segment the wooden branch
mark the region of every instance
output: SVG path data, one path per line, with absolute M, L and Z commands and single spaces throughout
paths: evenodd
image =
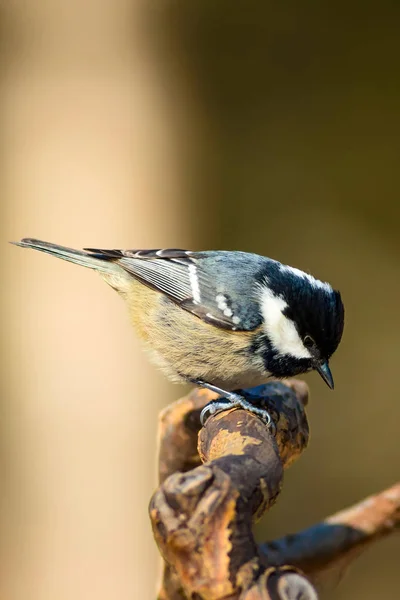
M 305 571 L 316 586 L 321 590 L 337 585 L 349 565 L 368 545 L 400 528 L 400 482 L 390 488 L 328 518 L 322 522 L 301 532 L 260 546 L 260 552 L 264 555 L 265 564 L 274 565 L 292 564 Z
M 209 392 L 197 390 L 162 413 L 160 423 L 160 479 L 163 483 L 153 496 L 150 511 L 155 538 L 166 564 L 159 598 L 163 600 L 182 600 L 188 598 L 211 600 L 225 598 L 247 600 L 288 598 L 301 594 L 304 600 L 316 598 L 316 594 L 308 581 L 293 567 L 264 567 L 252 533 L 252 523 L 274 503 L 281 489 L 283 468 L 290 465 L 301 453 L 308 441 L 308 425 L 304 410 L 307 398 L 307 387 L 301 382 L 286 384 L 274 382 L 256 389 L 258 401 L 267 405 L 276 425 L 275 437 L 257 417 L 245 411 L 237 410 L 226 411 L 209 418 L 199 436 L 197 456 L 196 447 L 200 409 L 213 397 Z M 198 466 L 198 454 L 205 464 Z
M 308 441 L 308 425 L 304 409 L 308 398 L 307 386 L 302 382 L 294 380 L 284 384 L 274 382 L 253 390 L 260 404 L 266 405 L 276 425 L 276 434 L 272 435 L 259 419 L 243 410 L 231 410 L 211 417 L 201 431 L 199 417 L 201 410 L 214 395 L 204 390 L 197 390 L 167 408 L 160 416 L 159 476 L 161 485 L 154 495 L 149 509 L 155 538 L 165 562 L 159 600 L 265 600 L 316 599 L 317 595 L 311 583 L 319 589 L 325 589 L 338 583 L 344 570 L 369 543 L 394 531 L 400 523 L 400 483 L 389 489 L 327 519 L 323 522 L 295 535 L 257 546 L 252 535 L 252 523 L 273 505 L 280 491 L 284 469 L 300 456 Z
M 200 430 L 200 413 L 203 407 L 217 395 L 207 390 L 198 388 L 194 390 L 188 395 L 166 407 L 160 414 L 159 419 L 158 447 L 159 463 L 159 482 L 162 483 L 170 475 L 178 471 L 184 472 L 201 464 L 198 452 L 198 434 Z M 308 442 L 309 431 L 304 409 L 308 401 L 308 388 L 305 382 L 298 380 L 287 380 L 284 384 L 274 382 L 255 388 L 254 397 L 267 406 L 275 422 L 280 419 L 277 441 L 285 466 L 289 466 L 299 455 Z M 298 428 L 296 446 L 286 447 L 286 440 L 292 437 L 293 433 L 289 432 L 288 427 Z M 285 423 L 286 411 L 293 411 L 289 420 Z M 286 402 L 285 412 L 282 411 L 282 399 Z M 291 389 L 294 394 L 287 393 L 287 388 Z M 285 393 L 283 398 L 278 391 Z

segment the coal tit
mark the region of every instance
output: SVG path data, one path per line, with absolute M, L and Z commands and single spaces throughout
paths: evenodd
M 285 378 L 316 369 L 331 389 L 333 382 L 328 361 L 339 345 L 344 327 L 344 309 L 340 294 L 329 285 L 300 270 L 259 255 L 236 251 L 214 251 L 194 252 L 177 249 L 153 250 L 112 250 L 94 249 L 76 250 L 33 239 L 23 239 L 16 245 L 36 249 L 76 264 L 94 269 L 126 301 L 133 325 L 153 359 L 170 379 L 179 382 L 192 382 L 216 391 L 233 404 L 251 410 L 270 422 L 268 413 L 248 402 L 234 391 L 264 383 L 269 377 Z M 207 408 L 210 413 L 226 408 L 226 399 Z

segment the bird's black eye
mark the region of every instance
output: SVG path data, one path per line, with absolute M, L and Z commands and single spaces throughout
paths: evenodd
M 310 348 L 312 348 L 315 344 L 314 340 L 308 335 L 307 334 L 304 338 L 303 342 L 305 347 Z

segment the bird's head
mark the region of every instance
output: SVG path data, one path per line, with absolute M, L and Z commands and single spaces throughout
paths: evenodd
M 267 274 L 261 279 L 257 294 L 263 321 L 263 352 L 265 364 L 275 377 L 285 377 L 292 376 L 312 370 L 317 370 L 329 387 L 333 389 L 334 385 L 329 366 L 329 359 L 338 347 L 342 336 L 344 324 L 344 309 L 340 294 L 329 285 L 297 269 L 274 262 L 270 265 Z

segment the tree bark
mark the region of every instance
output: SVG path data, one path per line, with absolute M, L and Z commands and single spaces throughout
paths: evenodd
M 175 600 L 187 598 L 210 600 L 225 598 L 250 600 L 285 597 L 278 590 L 298 594 L 302 592 L 304 599 L 317 598 L 313 588 L 295 567 L 269 567 L 264 565 L 252 532 L 253 521 L 261 516 L 276 500 L 281 488 L 284 468 L 290 465 L 301 453 L 308 443 L 308 426 L 304 408 L 307 397 L 307 389 L 301 381 L 285 385 L 276 382 L 257 388 L 259 404 L 266 403 L 275 424 L 274 433 L 251 413 L 241 410 L 226 411 L 209 418 L 198 437 L 198 453 L 196 449 L 200 409 L 214 396 L 203 390 L 194 392 L 163 412 L 160 423 L 160 480 L 162 484 L 151 500 L 150 512 L 156 541 L 165 561 L 162 587 L 159 596 L 160 600 Z
M 276 428 L 269 429 L 254 415 L 246 411 L 233 409 L 210 417 L 200 431 L 199 412 L 214 395 L 204 390 L 196 390 L 163 411 L 160 418 L 159 476 L 161 485 L 150 502 L 150 514 L 155 538 L 164 560 L 164 568 L 158 600 L 266 600 L 317 599 L 316 587 L 321 590 L 338 582 L 344 569 L 362 550 L 367 544 L 393 531 L 400 522 L 400 484 L 326 520 L 322 523 L 295 535 L 259 545 L 254 541 L 252 523 L 274 504 L 281 490 L 284 470 L 298 458 L 307 445 L 309 432 L 305 409 L 308 397 L 307 385 L 300 381 L 293 380 L 283 383 L 273 382 L 254 389 L 252 393 L 258 404 L 268 407 Z

